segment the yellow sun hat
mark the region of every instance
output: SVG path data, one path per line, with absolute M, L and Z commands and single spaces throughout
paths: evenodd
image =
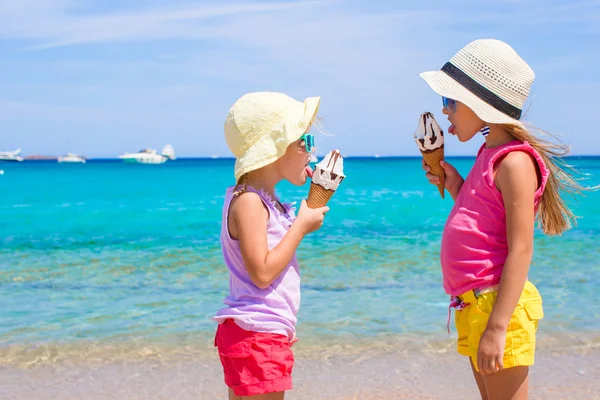
M 225 139 L 230 150 L 236 158 L 234 172 L 236 180 L 247 173 L 273 163 L 284 155 L 289 145 L 299 139 L 308 129 L 316 116 L 320 102 L 320 97 L 308 97 L 302 103 L 282 93 L 272 92 L 256 92 L 246 94 L 236 101 L 229 111 L 224 126 Z

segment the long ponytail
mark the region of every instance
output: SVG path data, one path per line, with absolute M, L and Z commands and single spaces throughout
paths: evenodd
M 572 167 L 568 166 L 563 158 L 570 153 L 570 147 L 558 141 L 557 143 L 541 138 L 541 136 L 553 136 L 538 128 L 532 126 L 528 129 L 522 126 L 510 124 L 502 125 L 515 139 L 528 143 L 539 153 L 550 172 L 546 186 L 541 198 L 538 212 L 536 218 L 540 227 L 544 233 L 551 235 L 560 235 L 576 223 L 576 218 L 561 195 L 561 191 L 573 194 L 580 194 L 585 188 L 578 183 L 573 176 L 575 172 Z M 532 133 L 534 129 L 539 135 Z

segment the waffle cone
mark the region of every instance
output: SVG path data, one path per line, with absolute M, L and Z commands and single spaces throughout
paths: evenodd
M 335 191 L 327 189 L 317 184 L 311 182 L 307 203 L 308 207 L 315 209 L 316 208 L 324 207 L 335 192 Z
M 421 151 L 423 157 L 425 162 L 431 169 L 431 173 L 436 176 L 440 177 L 440 182 L 437 186 L 443 200 L 444 197 L 445 173 L 444 168 L 440 165 L 440 161 L 444 160 L 444 147 L 429 152 Z

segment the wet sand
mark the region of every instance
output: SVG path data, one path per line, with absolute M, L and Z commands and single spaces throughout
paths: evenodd
M 453 349 L 443 346 L 423 351 L 408 350 L 396 347 L 376 346 L 355 348 L 347 346 L 335 346 L 321 349 L 298 343 L 296 350 L 296 363 L 294 371 L 294 389 L 286 395 L 286 399 L 333 399 L 337 400 L 366 399 L 477 399 L 478 394 L 466 359 L 454 353 Z M 66 359 L 56 362 L 31 365 L 4 365 L 0 367 L 0 399 L 39 400 L 146 399 L 226 399 L 226 392 L 218 359 L 212 348 L 204 345 L 204 351 L 190 355 L 179 354 L 175 357 L 162 358 L 150 353 L 138 359 L 116 359 L 106 363 L 99 359 L 89 361 Z M 532 369 L 530 399 L 600 399 L 600 346 L 587 344 L 559 351 L 549 343 L 538 350 L 536 364 Z

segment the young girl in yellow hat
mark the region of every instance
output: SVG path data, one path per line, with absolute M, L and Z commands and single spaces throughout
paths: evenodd
M 279 400 L 284 398 L 284 392 L 292 388 L 292 372 L 294 357 L 290 347 L 296 341 L 295 327 L 300 301 L 299 265 L 295 252 L 304 236 L 321 226 L 328 208 L 309 209 L 303 199 L 297 218 L 289 205 L 281 202 L 275 194 L 275 187 L 282 179 L 297 185 L 303 185 L 311 173 L 309 162 L 315 139 L 309 131 L 318 111 L 320 98 L 313 97 L 301 102 L 281 93 L 262 92 L 247 94 L 240 98 L 230 110 L 225 123 L 225 138 L 230 149 L 236 158 L 235 169 L 236 185 L 227 189 L 222 216 L 221 245 L 225 262 L 230 272 L 230 291 L 225 301 L 226 307 L 218 311 L 214 319 L 219 323 L 215 339 L 223 369 L 225 383 L 229 388 L 229 399 Z

